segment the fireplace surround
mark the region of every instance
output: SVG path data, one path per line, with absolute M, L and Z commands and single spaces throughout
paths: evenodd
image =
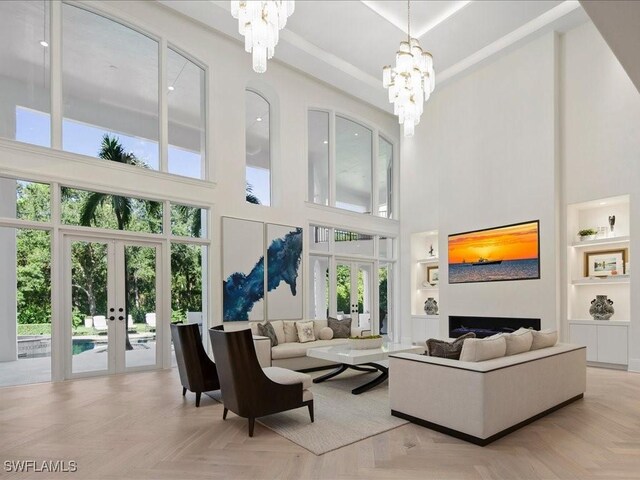
M 466 333 L 471 332 L 475 333 L 477 338 L 484 338 L 499 333 L 510 333 L 522 327 L 540 330 L 541 319 L 531 318 L 503 317 L 454 316 L 449 316 L 449 337 L 456 338 Z

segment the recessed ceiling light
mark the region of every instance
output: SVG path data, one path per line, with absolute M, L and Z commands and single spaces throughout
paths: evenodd
M 170 91 L 174 91 L 175 89 L 175 87 L 173 86 L 168 86 L 168 90 Z
M 599 205 L 606 205 L 607 202 L 600 202 Z
M 354 133 L 354 136 L 359 136 L 359 133 Z
M 256 121 L 258 122 L 262 122 L 263 120 L 263 118 L 261 117 L 256 117 Z
M 328 144 L 328 140 L 324 140 L 323 143 L 324 144 Z
M 43 41 L 40 41 L 40 45 L 44 47 L 48 47 L 49 46 L 48 42 L 44 41 L 46 40 L 41 40 Z

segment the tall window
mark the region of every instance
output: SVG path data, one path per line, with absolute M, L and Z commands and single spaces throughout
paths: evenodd
M 378 193 L 377 208 L 376 215 L 392 219 L 392 202 L 393 170 L 393 148 L 392 144 L 380 136 L 378 140 L 377 180 L 378 184 Z
M 381 136 L 377 130 L 369 128 L 357 122 L 331 112 L 312 110 L 308 111 L 308 201 L 316 204 L 336 207 L 363 214 L 372 214 L 392 219 L 393 175 L 393 145 Z
M 205 111 L 204 107 L 205 89 L 205 73 L 202 68 L 172 49 L 167 49 L 168 110 L 168 172 L 184 176 L 196 178 L 204 178 L 203 166 L 205 155 Z
M 64 116 L 63 123 L 63 150 L 90 156 L 99 156 L 102 139 L 106 133 L 116 137 L 126 150 L 133 153 L 142 163 L 155 170 L 159 170 L 158 64 L 158 43 L 142 34 L 111 20 L 77 7 L 62 4 L 62 30 L 63 34 L 62 59 Z
M 308 114 L 308 160 L 309 188 L 308 197 L 311 202 L 322 205 L 329 205 L 329 112 L 315 111 L 311 110 Z
M 266 99 L 257 93 L 247 89 L 246 95 L 246 200 L 250 203 L 266 205 L 271 205 L 270 141 L 270 106 Z
M 360 213 L 371 213 L 371 204 L 372 190 L 371 186 L 372 172 L 372 131 L 357 123 L 337 115 L 336 120 L 336 199 L 335 206 L 344 209 Z
M 49 44 L 49 15 L 48 2 L 40 1 L 1 1 L 0 6 L 0 89 L 0 137 L 47 147 L 51 145 L 50 125 Z

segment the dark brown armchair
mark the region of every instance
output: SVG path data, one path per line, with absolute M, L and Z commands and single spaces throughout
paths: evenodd
M 209 357 L 204 349 L 198 324 L 171 324 L 171 332 L 180 378 L 183 388 L 183 397 L 187 390 L 194 392 L 196 396 L 196 407 L 199 407 L 202 392 L 212 391 L 220 389 L 216 365 Z
M 223 419 L 226 419 L 229 410 L 244 418 L 248 418 L 249 437 L 253 437 L 255 418 L 305 406 L 309 409 L 310 420 L 314 421 L 313 399 L 310 391 L 304 388 L 312 383 L 308 375 L 276 367 L 268 367 L 263 370 L 259 365 L 250 329 L 225 332 L 223 326 L 208 329 L 216 362 L 224 406 Z

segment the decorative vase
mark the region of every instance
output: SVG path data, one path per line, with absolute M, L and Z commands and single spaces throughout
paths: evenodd
M 589 310 L 590 315 L 592 316 L 594 320 L 609 320 L 614 313 L 613 300 L 608 299 L 606 295 L 597 295 L 595 299 L 591 301 L 591 306 Z
M 430 297 L 425 301 L 424 306 L 424 310 L 427 315 L 438 315 L 438 309 L 439 309 L 437 301 L 434 298 Z

